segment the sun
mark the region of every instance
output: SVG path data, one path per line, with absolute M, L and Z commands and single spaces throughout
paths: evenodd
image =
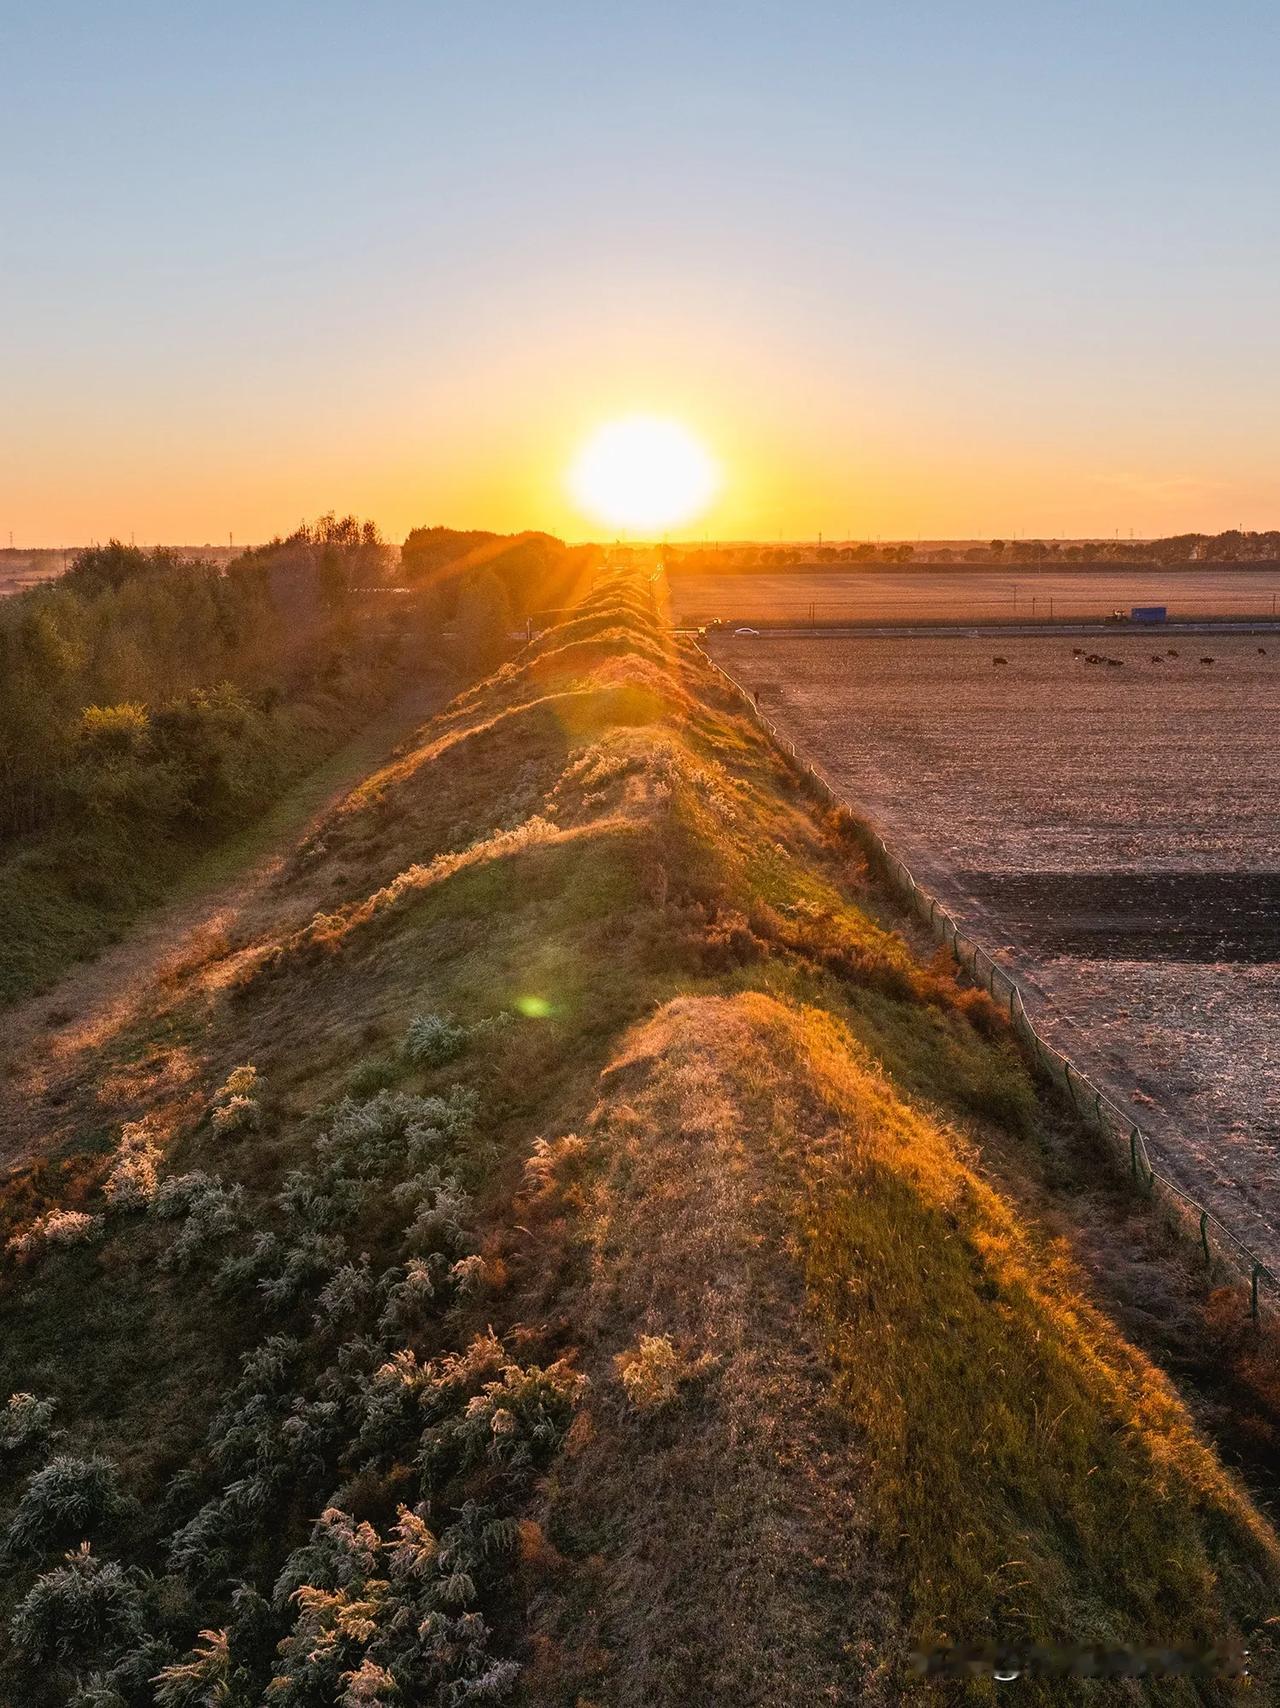
M 657 416 L 633 415 L 602 425 L 581 449 L 569 473 L 569 488 L 582 511 L 614 527 L 641 532 L 654 532 L 691 522 L 704 512 L 721 485 L 720 469 L 702 444 L 678 422 Z

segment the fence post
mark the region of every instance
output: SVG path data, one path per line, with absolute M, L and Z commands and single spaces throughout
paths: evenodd
M 1200 1237 L 1207 1265 L 1211 1264 L 1211 1253 L 1208 1238 L 1208 1212 L 1202 1210 L 1200 1217 Z
M 1139 1175 L 1138 1154 L 1138 1130 L 1136 1126 L 1131 1129 L 1130 1139 L 1131 1161 L 1132 1172 L 1136 1181 Z

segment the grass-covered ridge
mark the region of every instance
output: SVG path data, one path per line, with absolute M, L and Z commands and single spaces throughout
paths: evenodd
M 1266 1624 L 1279 1582 L 1275 1537 L 1162 1374 L 1119 1333 L 1046 1206 L 1069 1195 L 1070 1147 L 991 1003 L 912 951 L 861 864 L 855 825 L 824 810 L 691 650 L 662 633 L 643 583 L 611 580 L 504 669 L 459 697 L 333 812 L 282 871 L 271 927 L 195 952 L 167 983 L 30 1083 L 49 1152 L 6 1183 L 0 1297 L 0 1425 L 7 1560 L 0 1698 L 43 1703 L 546 1703 L 899 1701 L 914 1643 L 989 1639 L 1195 1644 L 1245 1638 L 1260 1677 L 1276 1683 Z M 1225 1687 L 1163 1684 L 1151 1701 L 1226 1700 Z

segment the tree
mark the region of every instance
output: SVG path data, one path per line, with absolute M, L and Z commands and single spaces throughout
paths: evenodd
M 507 650 L 511 620 L 510 606 L 503 584 L 491 570 L 482 570 L 467 579 L 459 597 L 457 627 L 459 647 L 467 667 L 474 670 L 490 670 L 501 661 Z

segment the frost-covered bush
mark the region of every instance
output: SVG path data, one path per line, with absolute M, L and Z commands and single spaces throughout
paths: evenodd
M 438 1162 L 443 1152 L 469 1132 L 474 1124 L 477 1104 L 474 1094 L 456 1087 L 446 1096 L 419 1096 L 406 1092 L 385 1090 L 362 1102 L 347 1097 L 337 1108 L 329 1130 L 317 1143 L 317 1164 L 332 1173 L 364 1179 L 385 1179 Z
M 269 1232 L 256 1234 L 248 1252 L 226 1258 L 217 1271 L 216 1280 L 219 1286 L 233 1288 L 254 1284 L 265 1302 L 274 1309 L 286 1309 L 309 1292 L 317 1292 L 349 1259 L 347 1243 L 338 1235 L 303 1232 L 292 1244 Z
M 456 1058 L 467 1045 L 468 1030 L 446 1014 L 428 1013 L 415 1016 L 410 1022 L 404 1042 L 404 1053 L 411 1062 L 418 1066 L 438 1067 Z
M 142 1629 L 142 1592 L 137 1577 L 113 1561 L 100 1560 L 84 1542 L 77 1551 L 66 1555 L 64 1563 L 39 1577 L 15 1612 L 10 1625 L 11 1639 L 28 1660 L 37 1663 L 55 1660 L 87 1663 L 105 1653 L 115 1653 L 140 1637 Z
M 262 1083 L 254 1066 L 247 1064 L 234 1069 L 215 1094 L 210 1107 L 210 1119 L 214 1132 L 221 1136 L 259 1128 L 261 1120 L 260 1097 Z
M 59 1454 L 28 1480 L 11 1523 L 7 1539 L 9 1548 L 20 1551 L 85 1536 L 90 1530 L 123 1516 L 129 1505 L 120 1488 L 118 1473 L 113 1462 L 98 1454 L 86 1458 Z
M 372 1187 L 370 1182 L 351 1178 L 336 1171 L 326 1170 L 319 1176 L 308 1170 L 295 1170 L 288 1175 L 275 1203 L 293 1227 L 318 1231 L 349 1223 L 358 1217 L 370 1198 Z
M 251 1064 L 246 1064 L 232 1070 L 223 1084 L 214 1095 L 214 1104 L 227 1101 L 234 1097 L 249 1097 L 257 1095 L 260 1087 L 260 1082 L 256 1067 Z
M 104 1193 L 110 1207 L 115 1210 L 144 1209 L 153 1201 L 157 1190 L 157 1172 L 161 1151 L 150 1123 L 146 1119 L 123 1125 L 120 1141 L 111 1169 L 104 1184 Z
M 379 1091 L 392 1087 L 403 1070 L 401 1063 L 393 1056 L 386 1055 L 366 1058 L 356 1064 L 348 1078 L 348 1091 L 350 1096 L 357 1099 L 368 1098 Z
M 214 1245 L 241 1231 L 247 1222 L 243 1187 L 238 1183 L 226 1188 L 219 1180 L 198 1172 L 161 1181 L 151 1207 L 153 1213 L 164 1218 L 184 1217 L 183 1223 L 163 1262 L 167 1268 L 187 1270 Z
M 393 1200 L 409 1209 L 412 1218 L 405 1230 L 403 1243 L 406 1253 L 425 1254 L 438 1251 L 448 1253 L 461 1252 L 472 1242 L 466 1225 L 472 1206 L 470 1199 L 454 1176 L 442 1174 L 439 1169 L 431 1168 L 402 1182 L 393 1189 Z
M 340 1509 L 326 1510 L 305 1547 L 294 1552 L 275 1587 L 276 1605 L 295 1609 L 293 1627 L 279 1646 L 280 1661 L 269 1689 L 270 1700 L 300 1707 L 319 1701 L 347 1704 L 427 1700 L 454 1703 L 503 1698 L 516 1682 L 518 1667 L 489 1653 L 489 1630 L 474 1607 L 480 1585 L 514 1543 L 515 1525 L 470 1504 L 461 1520 L 436 1541 L 422 1509 L 402 1508 L 387 1540 Z
M 502 1344 L 489 1338 L 473 1344 L 466 1359 L 449 1368 L 452 1361 L 444 1360 L 432 1370 L 433 1379 L 424 1409 L 430 1423 L 422 1434 L 418 1462 L 425 1491 L 437 1487 L 444 1478 L 482 1464 L 520 1475 L 546 1462 L 563 1438 L 586 1380 L 562 1361 L 546 1368 L 502 1363 L 495 1374 L 470 1392 L 483 1359 L 492 1373 L 492 1353 L 495 1346 L 501 1360 Z
M 65 1208 L 55 1208 L 48 1211 L 8 1240 L 6 1249 L 19 1258 L 31 1257 L 47 1247 L 67 1247 L 85 1243 L 95 1238 L 103 1229 L 103 1217 Z
M 402 1270 L 393 1268 L 383 1277 L 384 1305 L 377 1324 L 379 1334 L 390 1339 L 422 1326 L 438 1306 L 449 1268 L 447 1260 L 437 1254 L 428 1259 L 411 1258 Z
M 313 1320 L 317 1328 L 332 1328 L 359 1315 L 372 1305 L 375 1293 L 375 1283 L 366 1252 L 358 1262 L 348 1262 L 339 1267 L 321 1290 L 317 1300 L 317 1309 Z
M 13 1454 L 44 1442 L 49 1436 L 56 1403 L 52 1398 L 40 1399 L 28 1392 L 19 1392 L 10 1396 L 5 1409 L 0 1415 L 0 1454 Z

